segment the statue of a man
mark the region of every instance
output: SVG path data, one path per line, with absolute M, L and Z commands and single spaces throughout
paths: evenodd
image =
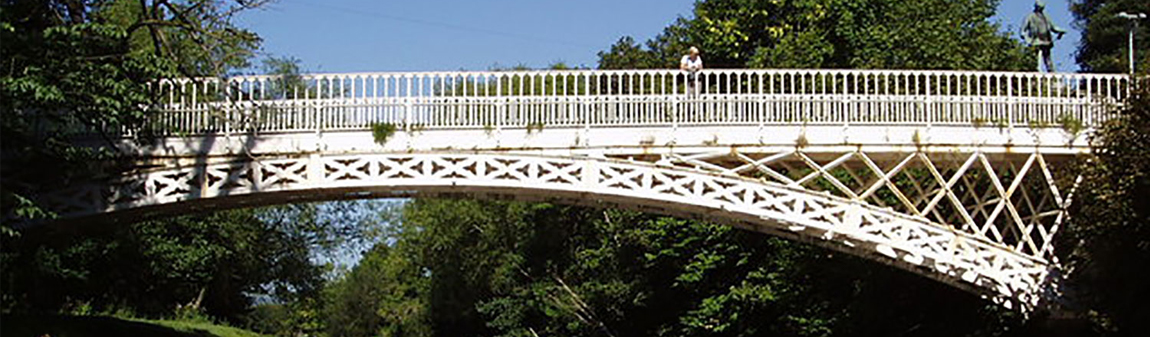
M 1056 26 L 1044 11 L 1045 5 L 1044 0 L 1035 0 L 1034 11 L 1027 16 L 1021 29 L 1022 37 L 1029 45 L 1037 48 L 1038 52 L 1037 58 L 1039 71 L 1044 64 L 1047 72 L 1053 72 L 1054 68 L 1051 59 L 1050 53 L 1053 46 L 1053 42 L 1052 33 L 1056 33 L 1059 40 L 1066 31 Z

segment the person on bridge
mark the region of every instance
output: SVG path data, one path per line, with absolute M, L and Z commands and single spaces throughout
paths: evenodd
M 687 79 L 688 89 L 688 93 L 692 95 L 698 94 L 698 85 L 697 72 L 703 69 L 703 62 L 698 48 L 693 46 L 689 48 L 688 54 L 682 57 L 680 63 L 680 70 L 688 72 Z
M 1055 72 L 1052 62 L 1050 53 L 1053 47 L 1052 33 L 1056 33 L 1059 40 L 1066 31 L 1056 26 L 1044 11 L 1045 5 L 1044 0 L 1036 0 L 1034 7 L 1034 11 L 1027 16 L 1021 28 L 1021 33 L 1024 40 L 1031 46 L 1036 47 L 1038 51 L 1037 59 L 1038 65 L 1037 67 L 1040 72 L 1044 64 L 1047 72 Z

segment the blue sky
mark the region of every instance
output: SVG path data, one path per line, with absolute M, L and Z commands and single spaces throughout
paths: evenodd
M 538 68 L 560 61 L 575 66 L 596 66 L 598 51 L 606 49 L 620 37 L 629 35 L 640 41 L 653 37 L 680 16 L 690 16 L 693 0 L 398 0 L 279 0 L 266 8 L 240 14 L 239 25 L 253 30 L 264 38 L 263 55 L 299 57 L 308 72 L 428 71 L 447 70 L 484 70 L 499 66 L 507 67 L 521 64 Z M 1053 52 L 1058 71 L 1077 71 L 1072 56 L 1079 34 L 1072 26 L 1067 0 L 1047 0 L 1047 11 L 1056 23 L 1070 31 L 1057 45 Z M 1003 0 L 995 20 L 1015 35 L 1022 18 L 1032 10 L 1032 0 Z

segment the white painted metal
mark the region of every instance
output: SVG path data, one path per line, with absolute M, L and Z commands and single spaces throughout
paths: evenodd
M 1034 304 L 1049 262 L 979 236 L 889 209 L 804 188 L 685 167 L 691 165 L 708 166 L 713 155 L 667 157 L 654 163 L 630 162 L 582 157 L 545 157 L 511 154 L 438 153 L 434 154 L 372 154 L 262 158 L 250 161 L 167 168 L 125 177 L 105 187 L 90 186 L 63 200 L 60 210 L 115 212 L 161 205 L 180 207 L 184 212 L 201 202 L 225 202 L 230 198 L 256 203 L 308 199 L 408 195 L 414 190 L 435 193 L 500 193 L 518 196 L 532 195 L 545 200 L 566 199 L 589 203 L 611 202 L 674 214 L 703 214 L 765 232 L 782 233 L 890 263 L 966 289 L 973 289 L 1005 303 Z
M 1000 128 L 992 126 L 973 127 L 969 125 L 904 125 L 702 125 L 600 126 L 584 128 L 549 128 L 528 130 L 524 128 L 505 128 L 500 130 L 458 129 L 397 130 L 384 144 L 376 143 L 370 131 L 288 132 L 226 135 L 216 134 L 181 137 L 164 137 L 143 143 L 123 143 L 122 151 L 146 158 L 252 155 L 267 155 L 322 151 L 326 153 L 468 151 L 531 151 L 539 154 L 572 155 L 603 152 L 617 155 L 690 151 L 696 148 L 737 147 L 746 151 L 762 153 L 793 149 L 801 143 L 808 152 L 841 152 L 865 146 L 871 152 L 911 152 L 926 148 L 970 153 L 976 149 L 985 153 L 1007 154 L 1039 150 L 1044 154 L 1066 156 L 1089 152 L 1089 129 L 1073 135 L 1060 128 Z
M 618 126 L 685 125 L 976 125 L 1012 127 L 1059 126 L 1070 120 L 1093 126 L 1107 117 L 1106 106 L 1122 103 L 1130 84 L 1127 75 L 1100 74 L 889 70 L 772 70 L 722 69 L 701 71 L 699 95 L 685 95 L 680 70 L 604 70 L 321 74 L 292 77 L 261 76 L 167 80 L 156 83 L 158 96 L 166 99 L 151 120 L 152 131 L 161 135 L 181 135 L 221 133 L 362 130 L 376 122 L 424 129 L 457 128 L 487 129 L 520 128 L 536 125 L 552 128 Z
M 1058 186 L 1054 166 L 1090 149 L 1084 134 L 1109 117 L 1110 106 L 1122 103 L 1131 83 L 1122 75 L 866 70 L 708 70 L 700 73 L 699 94 L 686 95 L 681 72 L 672 70 L 557 71 L 319 74 L 296 77 L 248 76 L 223 79 L 182 79 L 157 82 L 157 92 L 167 99 L 149 119 L 148 133 L 160 136 L 156 143 L 123 145 L 148 168 L 100 185 L 83 186 L 52 198 L 63 215 L 137 216 L 141 213 L 236 207 L 240 203 L 265 203 L 355 197 L 407 196 L 416 193 L 487 193 L 591 203 L 606 202 L 682 215 L 704 215 L 767 232 L 795 237 L 882 260 L 1010 304 L 1035 305 L 1053 261 L 1053 238 L 1064 218 L 1071 186 Z M 399 130 L 381 145 L 368 130 L 374 124 L 390 124 Z

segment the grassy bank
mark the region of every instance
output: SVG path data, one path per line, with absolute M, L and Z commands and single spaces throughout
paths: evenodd
M 0 318 L 0 335 L 7 337 L 21 337 L 25 336 L 36 337 L 46 336 L 57 337 L 120 336 L 194 337 L 260 337 L 264 335 L 241 329 L 197 321 L 128 319 L 106 316 L 29 315 L 5 315 Z

